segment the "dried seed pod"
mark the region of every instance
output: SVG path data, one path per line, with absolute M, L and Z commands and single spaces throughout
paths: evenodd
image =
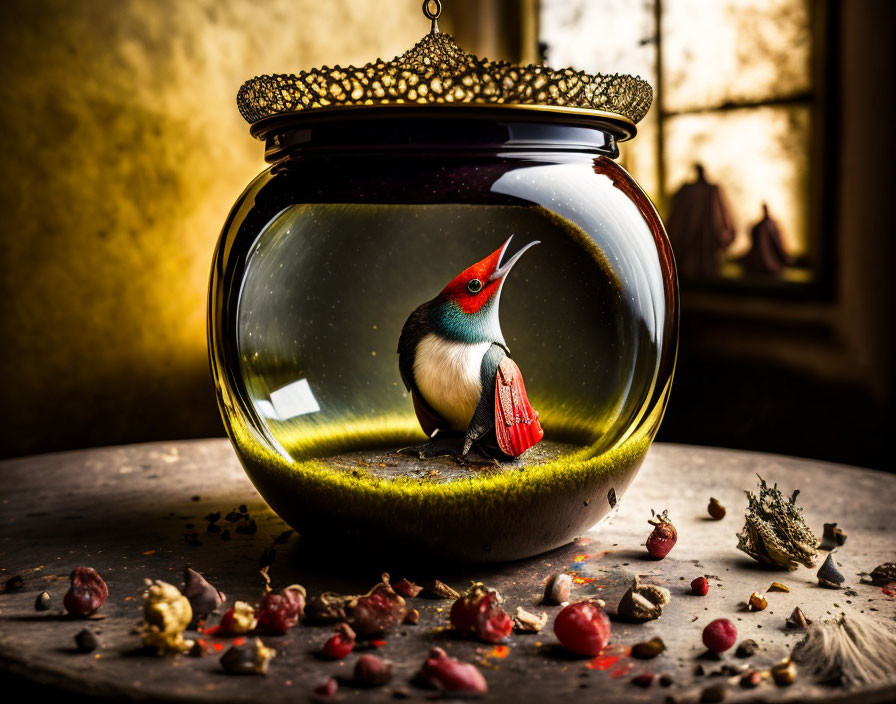
M 658 637 L 654 637 L 649 640 L 637 643 L 632 647 L 631 654 L 633 657 L 641 659 L 651 659 L 656 657 L 665 650 L 665 645 L 662 639 Z
M 184 587 L 183 594 L 189 602 L 193 613 L 194 623 L 205 619 L 225 603 L 226 599 L 225 595 L 214 587 L 200 574 L 187 566 L 184 573 Z
M 223 614 L 218 627 L 221 634 L 228 635 L 238 635 L 247 633 L 257 627 L 257 621 L 254 608 L 248 603 L 243 601 L 236 601 L 231 608 Z
M 791 615 L 786 620 L 786 625 L 788 628 L 805 630 L 811 622 L 810 620 L 806 618 L 800 607 L 795 607 Z
M 394 590 L 403 597 L 407 598 L 412 597 L 417 597 L 422 590 L 422 587 L 411 582 L 405 578 L 392 585 Z
M 556 573 L 550 577 L 545 587 L 543 599 L 543 603 L 549 605 L 559 605 L 567 603 L 570 598 L 572 586 L 572 580 L 569 574 L 563 573 Z
M 671 594 L 667 589 L 653 585 L 642 585 L 636 577 L 634 583 L 624 595 L 617 608 L 617 614 L 620 618 L 635 621 L 645 621 L 659 618 L 665 605 L 671 600 Z
M 35 610 L 40 611 L 45 611 L 50 609 L 51 605 L 51 598 L 49 593 L 43 590 L 37 597 L 35 601 Z
M 724 518 L 726 514 L 726 508 L 715 498 L 711 496 L 707 509 L 710 516 L 715 520 L 720 520 Z
M 776 485 L 770 486 L 759 476 L 759 497 L 747 490 L 748 507 L 744 529 L 738 535 L 738 548 L 758 561 L 778 567 L 794 570 L 801 564 L 810 567 L 814 566 L 818 541 L 803 519 L 802 510 L 795 505 L 799 490 L 794 491 L 790 499 L 786 499 Z
M 259 629 L 263 632 L 278 635 L 284 635 L 290 629 L 297 625 L 304 610 L 306 591 L 301 585 L 294 584 L 284 589 L 279 593 L 269 592 L 264 597 L 256 615 Z
M 757 592 L 753 592 L 749 598 L 748 603 L 748 611 L 761 611 L 767 608 L 768 604 L 767 601 L 763 595 Z
M 741 642 L 738 646 L 735 652 L 735 655 L 740 658 L 748 658 L 755 654 L 759 649 L 759 644 L 754 640 L 748 639 Z
M 108 588 L 105 582 L 93 568 L 85 567 L 78 567 L 70 574 L 71 584 L 64 597 L 63 604 L 66 610 L 74 616 L 86 617 L 98 612 L 108 596 Z
M 382 581 L 366 594 L 350 600 L 345 609 L 348 620 L 356 632 L 362 635 L 378 635 L 402 623 L 406 614 L 406 601 L 394 591 L 388 583 Z
M 341 595 L 333 592 L 326 592 L 311 597 L 306 606 L 305 617 L 308 622 L 318 624 L 339 621 L 345 621 L 347 617 L 345 610 L 347 603 L 357 597 Z
M 431 598 L 442 599 L 450 599 L 455 600 L 461 596 L 460 593 L 440 580 L 434 580 L 424 592 L 425 595 Z
M 77 652 L 85 653 L 94 652 L 99 646 L 99 641 L 95 633 L 87 629 L 83 629 L 74 636 Z
M 432 649 L 427 660 L 423 664 L 421 674 L 424 680 L 432 686 L 447 693 L 477 696 L 486 693 L 488 688 L 486 680 L 475 666 L 449 657 L 443 649 L 437 647 Z
M 792 661 L 788 660 L 771 668 L 771 675 L 776 685 L 781 686 L 787 686 L 793 684 L 796 678 L 797 672 L 795 664 Z
M 821 586 L 834 589 L 840 589 L 845 579 L 838 569 L 836 564 L 833 559 L 833 553 L 829 553 L 826 559 L 818 571 L 817 574 L 818 581 Z
M 230 647 L 220 658 L 221 667 L 229 674 L 242 675 L 266 675 L 270 661 L 276 654 L 276 650 L 265 647 L 259 638 L 255 638 L 244 644 Z
M 869 580 L 873 585 L 884 587 L 896 581 L 896 563 L 890 562 L 876 566 L 869 576 Z
M 392 664 L 372 654 L 365 654 L 360 657 L 355 666 L 354 671 L 354 682 L 360 686 L 369 687 L 378 687 L 386 684 L 392 679 Z
M 790 592 L 789 587 L 779 582 L 772 582 L 770 586 L 766 591 L 770 591 Z
M 837 547 L 842 545 L 846 542 L 847 534 L 841 529 L 837 528 L 837 523 L 825 523 L 823 526 L 823 532 L 821 545 L 821 549 L 826 550 L 832 550 Z
M 671 550 L 677 542 L 677 531 L 668 516 L 668 511 L 664 510 L 660 515 L 653 511 L 652 514 L 655 520 L 649 520 L 648 523 L 653 526 L 653 530 L 646 540 L 646 549 L 651 556 L 657 559 L 663 559 Z
M 545 611 L 539 614 L 535 614 L 527 611 L 521 607 L 517 607 L 514 619 L 514 625 L 517 631 L 528 633 L 537 633 L 541 631 L 547 623 L 548 619 L 548 615 Z
M 468 591 L 453 604 L 450 613 L 450 621 L 453 628 L 460 633 L 471 634 L 486 642 L 495 643 L 502 641 L 512 631 L 513 623 L 511 618 L 501 606 L 503 599 L 497 591 L 486 587 L 480 582 L 472 584 Z
M 183 638 L 183 631 L 188 628 L 192 620 L 192 610 L 189 602 L 174 585 L 156 580 L 148 583 L 148 587 L 144 594 L 144 622 L 141 627 L 141 635 L 144 645 L 156 649 L 159 655 L 171 652 L 188 652 L 194 643 Z

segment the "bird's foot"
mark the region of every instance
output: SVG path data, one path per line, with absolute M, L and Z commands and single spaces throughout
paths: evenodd
M 440 457 L 450 457 L 458 464 L 462 466 L 499 466 L 498 461 L 474 445 L 466 455 L 463 452 L 465 437 L 460 435 L 453 435 L 447 436 L 440 433 L 438 436 L 423 444 L 400 449 L 399 452 L 422 460 Z

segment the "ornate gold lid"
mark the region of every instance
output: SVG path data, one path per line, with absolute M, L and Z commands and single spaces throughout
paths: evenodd
M 263 75 L 248 80 L 238 91 L 237 102 L 241 115 L 252 125 L 269 117 L 327 109 L 389 106 L 452 105 L 542 109 L 601 117 L 633 126 L 645 116 L 652 102 L 653 91 L 650 85 L 639 77 L 616 74 L 589 74 L 568 68 L 556 70 L 542 65 L 519 66 L 506 62 L 481 59 L 462 50 L 451 36 L 440 32 L 437 21 L 441 8 L 439 0 L 425 0 L 422 10 L 432 22 L 431 31 L 411 49 L 387 62 L 380 59 L 360 67 L 322 67 L 294 74 Z

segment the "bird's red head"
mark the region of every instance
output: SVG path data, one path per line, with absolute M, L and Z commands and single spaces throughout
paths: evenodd
M 453 279 L 440 294 L 439 298 L 455 301 L 464 313 L 475 314 L 500 291 L 504 278 L 525 251 L 540 242 L 534 241 L 521 248 L 508 262 L 500 263 L 512 237 L 512 234 L 499 249 L 465 270 Z

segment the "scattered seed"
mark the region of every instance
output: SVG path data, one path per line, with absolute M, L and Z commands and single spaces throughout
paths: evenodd
M 821 586 L 834 589 L 840 589 L 845 579 L 838 569 L 836 564 L 833 559 L 833 553 L 829 553 L 826 559 L 818 571 L 817 574 L 818 581 Z
M 194 570 L 187 567 L 184 574 L 184 585 L 183 594 L 189 602 L 192 610 L 194 624 L 200 620 L 204 620 L 226 602 L 226 596 L 209 583 L 204 577 Z
M 847 534 L 841 529 L 837 528 L 837 523 L 825 523 L 823 526 L 823 534 L 822 538 L 821 549 L 827 550 L 831 550 L 836 547 L 841 546 L 846 542 Z
M 404 623 L 408 625 L 418 625 L 420 616 L 418 609 L 411 609 L 407 611 L 405 616 Z
M 647 641 L 639 642 L 632 647 L 631 656 L 641 659 L 651 659 L 656 657 L 665 650 L 665 645 L 662 639 L 658 637 L 654 637 Z
M 87 617 L 97 612 L 102 606 L 108 596 L 108 588 L 105 582 L 93 568 L 87 567 L 77 567 L 70 575 L 71 584 L 63 600 L 63 605 L 70 614 L 80 617 Z
M 200 658 L 205 656 L 209 651 L 209 646 L 203 639 L 197 639 L 193 644 L 188 654 L 191 657 Z
M 338 684 L 337 680 L 333 678 L 329 678 L 324 684 L 320 685 L 313 690 L 314 693 L 318 698 L 331 699 L 335 698 L 338 691 Z
M 876 566 L 869 576 L 871 583 L 877 586 L 885 587 L 891 583 L 896 582 L 896 563 L 890 562 Z
M 273 544 L 287 544 L 294 531 L 291 529 L 283 532 L 276 537 Z
M 708 593 L 709 587 L 709 583 L 705 576 L 700 576 L 693 580 L 690 585 L 692 594 L 700 596 L 704 596 Z
M 607 494 L 607 499 L 611 509 L 616 507 L 617 502 L 617 496 L 614 488 L 610 488 Z
M 735 652 L 735 655 L 740 658 L 748 658 L 755 654 L 759 649 L 759 644 L 754 640 L 748 639 L 741 642 L 738 646 Z
M 644 688 L 649 688 L 652 684 L 655 677 L 654 673 L 640 673 L 632 678 L 631 683 L 634 685 Z
M 217 512 L 210 513 L 205 516 L 205 520 L 210 523 L 214 523 L 220 520 L 221 516 L 221 512 L 219 511 Z
M 640 584 L 639 579 L 635 578 L 634 583 L 623 596 L 617 608 L 617 615 L 623 619 L 634 621 L 645 621 L 659 618 L 665 605 L 669 603 L 671 596 L 670 592 L 665 588 L 653 585 Z
M 83 629 L 75 635 L 74 639 L 78 652 L 87 653 L 95 651 L 99 646 L 99 640 L 93 632 L 87 629 Z
M 790 592 L 789 587 L 779 582 L 772 582 L 770 586 L 767 591 L 771 591 Z
M 379 687 L 384 685 L 390 681 L 392 677 L 392 664 L 372 654 L 365 654 L 360 657 L 355 666 L 354 671 L 354 682 L 360 686 L 369 687 Z
M 802 611 L 799 607 L 796 607 L 791 614 L 786 620 L 786 625 L 788 628 L 806 630 L 811 621 L 807 619 Z
M 753 592 L 748 601 L 748 611 L 761 611 L 767 608 L 768 604 L 767 601 L 763 595 L 757 592 Z
M 544 590 L 543 603 L 547 605 L 561 605 L 567 603 L 570 598 L 572 586 L 572 578 L 567 573 L 556 573 L 549 578 Z
M 724 518 L 726 514 L 726 509 L 716 498 L 711 497 L 707 509 L 710 516 L 715 520 L 720 520 Z
M 761 671 L 753 670 L 743 674 L 740 679 L 740 687 L 750 689 L 757 687 L 764 680 L 764 675 Z
M 797 673 L 796 667 L 793 662 L 788 660 L 772 667 L 771 672 L 772 677 L 776 685 L 781 686 L 786 686 L 790 685 L 795 681 Z
M 244 514 L 248 513 L 248 509 L 246 505 L 242 503 L 239 507 L 239 512 Z
M 37 597 L 35 601 L 35 610 L 40 611 L 46 611 L 50 609 L 51 605 L 51 598 L 49 593 L 43 590 Z
M 434 580 L 432 584 L 425 590 L 425 594 L 434 598 L 441 599 L 456 599 L 460 597 L 460 593 L 439 580 Z
M 673 678 L 665 673 L 660 676 L 659 681 L 660 686 L 665 687 L 670 687 L 673 683 Z
M 18 591 L 24 587 L 24 579 L 19 575 L 14 575 L 6 580 L 3 590 L 4 593 L 8 593 Z
M 255 519 L 251 519 L 248 523 L 241 523 L 237 525 L 235 529 L 237 533 L 249 535 L 257 533 L 257 525 Z

